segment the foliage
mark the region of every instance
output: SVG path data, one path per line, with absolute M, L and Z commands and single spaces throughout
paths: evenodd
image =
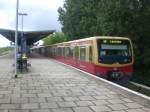
M 135 73 L 133 79 L 134 80 L 143 83 L 149 86 L 150 86 L 150 74 L 149 76 L 150 70 L 150 37 L 150 1 L 148 0 L 65 0 L 64 6 L 59 8 L 58 10 L 59 14 L 59 20 L 63 27 L 62 29 L 65 34 L 69 37 L 69 40 L 99 35 L 120 36 L 126 36 L 131 38 L 134 44 L 135 52 Z
M 67 37 L 63 34 L 65 33 L 57 32 L 54 34 L 50 35 L 43 39 L 44 45 L 49 45 L 53 44 L 67 41 Z
M 0 50 L 0 55 L 2 55 L 6 54 L 10 51 L 14 49 L 13 47 L 1 47 Z

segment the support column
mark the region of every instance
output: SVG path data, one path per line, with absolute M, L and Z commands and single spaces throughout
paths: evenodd
M 27 54 L 27 43 L 26 36 L 24 35 L 21 40 L 22 42 L 21 41 L 22 45 L 21 44 L 22 47 L 22 54 Z

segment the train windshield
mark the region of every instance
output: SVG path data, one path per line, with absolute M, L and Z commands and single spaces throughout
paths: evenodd
M 99 62 L 105 64 L 116 64 L 114 63 L 125 64 L 130 63 L 132 60 L 131 46 L 129 41 L 127 40 L 112 40 L 109 39 L 105 40 L 98 40 L 98 48 Z

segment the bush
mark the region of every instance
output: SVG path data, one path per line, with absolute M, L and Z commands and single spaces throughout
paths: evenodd
M 63 42 L 67 41 L 67 38 L 64 33 L 60 32 L 56 32 L 58 33 L 53 33 L 55 34 L 50 35 L 43 39 L 44 45 L 49 45 Z

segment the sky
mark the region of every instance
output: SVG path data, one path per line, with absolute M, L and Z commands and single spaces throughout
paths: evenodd
M 19 0 L 19 12 L 23 13 L 27 13 L 27 16 L 22 17 L 24 18 L 23 24 L 24 23 L 23 27 L 24 31 L 42 30 L 52 30 L 61 31 L 61 26 L 58 20 L 58 14 L 57 10 L 58 8 L 63 6 L 63 1 L 65 0 Z M 15 29 L 15 25 L 16 3 L 17 0 L 0 0 L 0 28 L 9 29 Z M 0 47 L 8 46 L 10 43 L 10 41 L 9 41 L 1 35 L 0 36 Z M 21 29 L 21 16 L 19 16 L 18 21 L 18 28 Z

